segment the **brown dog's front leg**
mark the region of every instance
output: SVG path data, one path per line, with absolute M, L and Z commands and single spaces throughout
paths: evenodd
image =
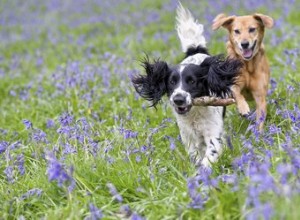
M 238 112 L 243 116 L 248 116 L 250 112 L 250 109 L 248 104 L 245 99 L 245 98 L 241 93 L 241 88 L 239 86 L 235 85 L 232 88 L 233 95 L 236 101 Z
M 256 122 L 258 126 L 258 129 L 260 132 L 263 131 L 263 127 L 264 123 L 267 113 L 266 95 L 266 93 L 252 92 L 254 93 L 252 93 L 256 103 Z

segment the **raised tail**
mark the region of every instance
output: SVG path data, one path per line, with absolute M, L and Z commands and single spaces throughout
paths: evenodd
M 198 22 L 193 16 L 189 10 L 184 8 L 180 2 L 177 8 L 177 12 L 176 21 L 177 19 L 176 28 L 181 43 L 182 51 L 185 53 L 187 53 L 189 49 L 195 48 L 199 47 L 204 48 L 206 47 L 206 41 L 204 36 L 203 35 L 203 25 L 199 23 Z

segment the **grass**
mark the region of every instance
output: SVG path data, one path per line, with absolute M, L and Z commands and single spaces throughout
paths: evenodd
M 148 103 L 137 97 L 127 75 L 141 73 L 140 61 L 145 54 L 176 64 L 183 57 L 174 28 L 176 1 L 104 1 L 83 3 L 79 1 L 56 2 L 52 1 L 38 2 L 32 0 L 19 4 L 9 1 L 1 1 L 0 31 L 0 219 L 96 219 L 102 217 L 106 219 L 218 219 L 270 218 L 277 219 L 298 219 L 300 215 L 298 207 L 299 199 L 299 138 L 297 134 L 300 128 L 299 93 L 299 21 L 298 2 L 291 3 L 256 1 L 250 6 L 239 2 L 228 3 L 221 1 L 213 8 L 208 1 L 202 4 L 207 6 L 202 8 L 199 1 L 183 2 L 205 26 L 209 50 L 212 54 L 225 53 L 224 39 L 226 31 L 210 32 L 211 19 L 222 11 L 231 14 L 251 13 L 255 11 L 262 11 L 275 18 L 277 24 L 273 30 L 267 30 L 265 43 L 272 70 L 272 83 L 268 100 L 268 115 L 264 134 L 258 137 L 251 127 L 251 122 L 239 117 L 234 106 L 228 107 L 225 122 L 226 136 L 232 145 L 224 143 L 227 147 L 219 162 L 214 165 L 211 174 L 196 175 L 197 171 L 190 162 L 184 148 L 179 139 L 179 131 L 166 100 L 157 109 L 147 108 Z M 62 165 L 54 171 L 58 179 L 49 179 L 51 163 Z M 195 200 L 195 195 L 201 195 L 205 203 L 198 202 L 199 208 L 191 205 Z M 26 129 L 24 118 L 32 122 L 32 127 Z M 222 180 L 227 175 L 235 179 L 230 183 Z M 110 192 L 109 184 L 113 184 L 117 192 Z M 29 190 L 40 189 L 41 193 L 37 191 L 28 194 Z M 126 205 L 130 207 L 130 212 L 124 211 Z M 56 156 L 51 160 L 50 151 Z M 204 176 L 208 178 L 209 182 L 203 181 Z

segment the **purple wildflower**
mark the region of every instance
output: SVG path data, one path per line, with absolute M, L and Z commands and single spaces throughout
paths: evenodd
M 127 205 L 122 205 L 120 208 L 120 212 L 125 218 L 129 218 L 132 214 L 132 212 L 129 206 L 130 205 L 125 204 Z
M 267 136 L 264 137 L 264 142 L 269 145 L 272 146 L 274 146 L 274 138 L 270 136 L 265 137 Z
M 150 181 L 153 182 L 154 182 L 155 178 L 155 175 L 151 172 L 149 176 Z
M 89 132 L 91 127 L 86 118 L 84 117 L 81 118 L 77 121 L 81 123 L 82 130 L 86 133 L 88 133 Z
M 22 200 L 24 200 L 31 197 L 35 195 L 39 197 L 40 197 L 43 191 L 41 189 L 35 188 L 33 189 L 32 189 L 23 194 L 20 198 Z
M 9 143 L 5 141 L 0 141 L 0 153 L 1 155 L 4 151 L 5 152 L 9 145 Z
M 142 146 L 141 146 L 140 150 L 143 154 L 144 153 L 147 151 L 148 147 L 144 145 Z
M 251 139 L 246 138 L 246 137 L 243 136 L 241 137 L 242 143 L 243 148 L 250 149 L 254 148 L 253 147 L 253 144 L 251 140 Z
M 152 141 L 153 135 L 159 132 L 159 130 L 166 127 L 166 125 L 164 125 L 164 121 L 163 121 L 160 126 L 156 127 L 157 128 L 152 128 L 150 129 L 151 131 L 149 135 L 148 136 L 147 141 L 147 145 L 150 146 Z
M 259 121 L 262 121 L 261 120 L 262 119 L 258 119 L 260 120 L 258 121 L 254 123 L 249 125 L 247 129 L 247 132 L 253 133 L 255 136 L 255 140 L 258 141 L 261 133 L 260 133 L 258 128 Z
M 189 207 L 193 208 L 194 209 L 203 209 L 204 205 L 207 201 L 208 200 L 208 196 L 206 193 L 202 193 L 198 191 L 200 186 L 199 182 L 197 179 L 193 178 L 189 178 L 187 182 L 187 184 L 189 195 L 192 201 L 190 202 Z
M 140 163 L 139 162 L 141 161 L 141 157 L 142 156 L 138 155 L 136 157 L 136 162 Z
M 5 72 L 3 68 L 0 68 L 0 77 L 4 77 L 5 76 Z
M 36 58 L 36 66 L 38 67 L 43 66 L 41 65 L 45 62 L 44 61 L 43 57 L 40 56 Z
M 270 170 L 271 165 L 268 161 L 261 163 L 255 162 L 257 163 L 250 163 L 248 170 L 248 173 L 247 173 L 252 183 L 254 183 L 259 191 L 259 192 L 274 191 L 272 190 L 276 191 L 276 186 L 274 180 L 274 179 L 270 174 Z
M 280 163 L 282 164 L 278 164 L 277 169 L 277 174 L 278 172 L 281 176 L 280 181 L 282 184 L 286 184 L 288 182 L 288 178 L 290 174 L 295 174 L 296 176 L 296 169 L 291 165 L 293 164 L 288 164 Z
M 213 170 L 201 167 L 200 168 L 197 176 L 190 178 L 187 180 L 187 184 L 189 195 L 192 201 L 190 202 L 189 207 L 196 209 L 203 209 L 205 204 L 209 198 L 208 193 L 208 187 L 213 186 L 211 187 L 216 187 L 217 185 L 217 180 L 215 179 L 210 178 L 212 171 Z
M 212 174 L 212 170 L 211 168 L 203 167 L 202 166 L 198 169 L 198 173 L 195 179 L 200 182 L 205 186 L 212 187 L 217 187 L 218 183 L 218 180 L 216 178 L 212 178 L 211 176 Z
M 77 152 L 76 148 L 68 143 L 67 143 L 64 145 L 63 154 L 70 154 L 77 153 Z
M 249 220 L 253 220 L 260 219 L 260 217 L 264 217 L 261 219 L 267 219 L 265 220 L 271 219 L 274 214 L 274 210 L 271 204 L 269 203 L 264 203 L 266 204 L 261 204 L 258 206 L 254 208 L 246 215 L 246 219 Z
M 232 186 L 232 191 L 237 191 L 238 189 L 238 178 L 237 174 L 233 173 L 235 174 L 223 174 L 218 177 L 218 179 L 227 184 L 233 185 Z
M 244 171 L 249 162 L 250 161 L 252 160 L 254 156 L 252 151 L 251 151 L 247 153 L 243 153 L 240 157 L 236 158 L 235 159 L 233 162 L 233 166 L 235 170 L 240 171 Z
M 175 139 L 174 138 L 170 136 L 166 136 L 165 138 L 169 140 L 170 145 L 169 146 L 171 150 L 174 150 L 176 148 Z
M 259 196 L 260 194 L 259 190 L 252 184 L 250 186 L 249 184 L 248 191 L 248 196 L 246 200 L 246 206 L 249 207 L 254 207 L 252 206 L 256 207 L 260 206 L 261 203 L 260 202 Z
M 129 108 L 128 113 L 126 117 L 126 118 L 128 121 L 132 120 L 132 109 L 130 109 Z
M 290 85 L 289 86 L 288 84 L 287 89 L 289 92 L 293 92 L 295 89 L 296 88 Z
M 58 183 L 59 188 L 60 187 L 66 182 L 70 183 L 69 186 L 69 191 L 72 191 L 74 186 L 75 186 L 75 181 L 72 176 L 73 171 L 72 166 L 69 170 L 69 172 L 67 172 L 67 171 L 62 163 L 58 161 L 53 152 L 47 152 L 46 157 L 48 164 L 47 170 L 48 178 L 49 181 L 55 181 L 55 179 Z
M 15 141 L 17 142 L 12 143 L 9 148 L 10 148 L 10 150 L 18 149 L 20 147 L 20 143 L 22 142 L 19 141 Z
M 272 219 L 273 213 L 274 215 L 274 210 L 271 204 L 272 203 L 266 203 L 262 205 L 261 208 L 262 210 L 261 211 L 264 219 Z
M 89 151 L 91 152 L 94 157 L 96 157 L 99 150 L 98 141 L 91 140 L 87 141 L 89 142 Z
M 48 143 L 47 137 L 46 133 L 39 129 L 35 129 L 32 135 L 33 139 L 37 142 Z
M 21 175 L 24 175 L 25 173 L 24 160 L 24 156 L 25 155 L 21 154 L 17 156 L 17 159 L 15 163 L 16 164 L 19 171 Z
M 112 183 L 107 183 L 107 186 L 111 195 L 112 195 L 114 199 L 121 203 L 123 201 L 123 197 L 120 195 L 115 187 Z
M 7 135 L 7 130 L 0 128 L 0 133 L 3 135 Z
M 269 192 L 273 192 L 277 193 L 279 192 L 278 188 L 270 171 L 271 165 L 270 160 L 271 162 L 272 153 L 266 151 L 266 156 L 262 162 L 255 161 L 255 160 L 250 163 L 246 174 L 249 177 L 250 181 L 248 188 L 248 196 L 246 200 L 246 207 L 250 208 L 253 210 L 247 215 L 247 219 L 255 219 L 259 218 L 259 216 L 263 215 L 265 219 L 270 219 L 272 215 L 272 207 L 266 204 L 262 204 L 260 197 L 261 194 Z M 267 212 L 271 212 L 268 215 Z
M 120 133 L 123 134 L 124 139 L 135 138 L 137 137 L 138 133 L 139 132 L 135 132 L 128 129 L 120 128 Z
M 51 119 L 48 119 L 46 123 L 46 127 L 49 128 L 53 128 L 55 126 L 55 122 Z
M 33 126 L 31 121 L 27 120 L 28 119 L 23 119 L 23 123 L 25 126 L 27 130 L 32 129 Z
M 75 139 L 81 144 L 83 144 L 85 139 L 85 136 L 84 135 L 80 133 L 81 132 L 77 130 L 75 134 L 73 134 L 71 138 Z
M 237 175 L 235 174 L 224 174 L 218 177 L 220 179 L 225 183 L 230 184 L 235 184 L 237 181 Z
M 72 192 L 75 188 L 76 186 L 76 182 L 74 178 L 72 177 L 74 172 L 74 166 L 70 166 L 68 170 L 68 171 L 70 178 L 69 182 L 70 182 L 68 186 L 68 192 Z
M 74 128 L 69 126 L 62 126 L 64 127 L 59 127 L 61 128 L 57 129 L 57 133 L 62 134 L 71 135 L 74 130 Z
M 269 127 L 269 132 L 267 133 L 271 135 L 281 133 L 281 128 L 277 127 L 275 124 L 271 124 Z
M 144 220 L 144 218 L 136 213 L 133 213 L 131 217 L 131 220 Z
M 17 91 L 11 90 L 10 91 L 10 95 L 15 97 L 17 95 L 16 92 Z
M 13 183 L 14 181 L 14 175 L 13 170 L 14 170 L 12 166 L 9 166 L 5 168 L 4 173 L 6 174 L 7 180 L 9 183 Z
M 86 218 L 84 219 L 87 220 L 95 220 L 102 219 L 103 217 L 102 211 L 95 206 L 94 204 L 90 203 L 89 205 L 90 215 Z
M 71 125 L 71 124 L 73 120 L 73 116 L 72 116 L 68 113 L 64 113 L 59 117 L 59 121 L 62 126 L 67 126 Z
M 277 83 L 275 79 L 273 78 L 271 78 L 270 83 L 271 87 L 268 92 L 268 96 L 269 95 L 273 94 L 277 87 Z
M 23 101 L 25 101 L 29 99 L 29 92 L 30 88 L 26 88 L 22 89 L 19 93 L 20 99 Z

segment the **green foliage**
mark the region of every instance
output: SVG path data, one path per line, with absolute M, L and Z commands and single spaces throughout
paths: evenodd
M 234 191 L 230 184 L 220 183 L 218 187 L 209 191 L 210 198 L 201 210 L 189 207 L 191 200 L 188 192 L 187 179 L 196 175 L 196 169 L 190 162 L 184 147 L 178 139 L 179 132 L 171 111 L 165 101 L 155 109 L 147 107 L 148 103 L 137 97 L 127 75 L 141 73 L 140 60 L 146 55 L 176 63 L 183 57 L 174 28 L 175 20 L 175 3 L 149 0 L 133 4 L 128 1 L 104 1 L 99 5 L 82 6 L 82 10 L 68 1 L 54 9 L 45 3 L 38 5 L 30 0 L 27 7 L 23 1 L 19 6 L 9 1 L 1 1 L 0 11 L 8 23 L 0 26 L 1 39 L 0 52 L 0 143 L 7 142 L 11 145 L 19 141 L 18 147 L 0 153 L 0 219 L 7 219 L 83 219 L 90 216 L 89 204 L 93 204 L 101 210 L 105 219 L 121 219 L 126 217 L 119 209 L 124 205 L 129 205 L 132 211 L 148 219 L 243 219 L 251 210 L 245 210 L 249 180 L 242 171 L 238 173 L 238 188 Z M 290 118 L 283 118 L 277 110 L 292 112 L 299 104 L 299 58 L 298 60 L 300 14 L 296 7 L 288 6 L 289 14 L 285 19 L 281 17 L 280 1 L 276 1 L 273 11 L 269 11 L 263 6 L 257 8 L 276 18 L 284 19 L 278 28 L 268 30 L 265 41 L 272 70 L 272 78 L 277 82 L 277 86 L 269 97 L 268 114 L 266 125 L 266 132 L 270 132 L 270 126 L 275 125 L 282 130 L 272 136 L 274 141 L 272 146 L 261 139 L 252 142 L 257 156 L 264 157 L 267 150 L 273 151 L 271 174 L 278 181 L 277 165 L 292 160 L 282 148 L 288 134 L 292 137 L 293 145 L 299 148 L 300 140 L 293 128 L 295 124 Z M 213 167 L 213 176 L 234 173 L 232 162 L 246 152 L 242 138 L 253 140 L 253 133 L 247 129 L 251 122 L 238 116 L 235 106 L 229 106 L 225 120 L 226 134 L 231 140 L 234 149 L 227 148 L 218 162 Z M 211 53 L 225 53 L 224 31 L 212 33 L 209 27 L 211 21 L 203 16 L 217 14 L 206 1 L 203 8 L 199 0 L 185 3 L 206 27 L 205 31 L 211 35 L 208 39 L 208 46 Z M 262 194 L 262 200 L 272 201 L 276 219 L 299 219 L 299 195 L 287 197 L 270 192 Z M 49 181 L 47 151 L 54 151 L 56 156 L 66 167 L 73 166 L 74 170 L 72 174 L 76 184 L 73 192 L 68 190 L 69 182 L 60 186 L 54 181 Z M 61 117 L 66 112 L 74 117 L 70 127 L 79 129 L 77 135 L 83 135 L 83 140 L 70 137 L 57 131 L 63 127 L 60 123 Z M 112 183 L 124 200 L 119 203 L 109 192 L 107 183 Z M 18 166 L 17 158 L 21 153 L 24 157 L 25 174 L 21 175 Z M 41 195 L 33 195 L 22 200 L 22 195 L 34 188 L 43 190 Z M 34 134 L 39 130 L 45 132 L 47 141 L 35 141 Z M 8 166 L 12 166 L 14 182 L 9 182 L 5 171 Z M 123 129 L 138 133 L 137 137 L 124 138 Z M 72 145 L 77 152 L 68 154 L 64 153 L 66 143 Z M 33 123 L 33 128 L 27 130 L 22 122 L 25 118 Z M 14 12 L 17 20 L 9 20 L 9 16 L 3 12 L 10 10 Z M 89 129 L 85 131 L 79 120 L 86 118 Z M 92 154 L 91 140 L 99 145 L 96 153 Z M 167 136 L 174 138 L 176 147 L 171 148 Z M 224 8 L 228 14 L 237 8 L 233 5 Z M 249 13 L 247 8 L 241 6 L 239 13 Z M 284 53 L 287 49 L 296 51 L 296 55 Z M 37 24 L 25 19 L 27 13 Z M 52 119 L 55 125 L 48 127 L 47 121 Z M 296 177 L 290 177 L 289 183 L 297 182 Z M 83 74 L 72 75 L 73 68 Z M 26 30 L 31 30 L 32 35 L 26 37 Z M 89 71 L 96 73 L 91 77 L 87 76 Z M 91 100 L 84 98 L 91 94 Z M 24 20 L 16 15 L 24 15 Z M 146 144 L 148 149 L 141 150 Z

